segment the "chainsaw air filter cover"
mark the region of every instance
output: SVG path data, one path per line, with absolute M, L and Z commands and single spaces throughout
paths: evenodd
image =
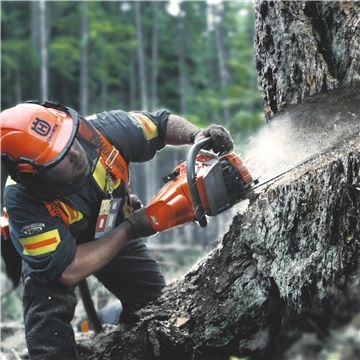
M 231 154 L 224 157 L 219 161 L 219 159 L 214 159 L 206 161 L 206 170 L 202 175 L 202 182 L 206 197 L 206 201 L 202 201 L 207 215 L 214 216 L 228 209 L 240 201 L 243 200 L 246 194 L 245 187 L 246 184 L 252 181 L 251 177 L 248 177 L 248 172 L 243 173 L 243 165 L 241 160 L 237 156 L 230 159 L 227 158 L 233 154 Z M 240 169 L 238 165 L 241 165 Z

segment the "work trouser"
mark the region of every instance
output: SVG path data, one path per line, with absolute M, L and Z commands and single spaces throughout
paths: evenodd
M 25 336 L 29 353 L 31 360 L 71 360 L 76 359 L 76 347 L 73 330 L 70 322 L 73 318 L 76 304 L 76 299 L 74 288 L 64 286 L 58 283 L 40 283 L 30 277 L 26 277 L 24 283 Z M 116 296 L 120 299 L 123 305 L 123 312 L 122 319 L 134 321 L 134 312 L 159 296 L 165 284 L 164 279 L 159 270 L 158 266 L 142 240 L 133 240 L 102 269 L 94 275 Z

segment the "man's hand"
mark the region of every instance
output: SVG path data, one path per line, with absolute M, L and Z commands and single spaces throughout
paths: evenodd
M 125 221 L 129 222 L 131 226 L 131 236 L 133 239 L 141 237 L 147 237 L 152 235 L 156 233 L 156 232 L 151 226 L 146 215 L 145 211 L 145 207 L 144 207 L 137 210 L 130 214 L 128 218 L 125 219 Z
M 137 210 L 141 208 L 143 205 L 141 201 L 138 196 L 134 194 L 130 194 L 129 196 L 130 200 L 130 203 L 133 210 Z
M 216 153 L 221 154 L 229 152 L 233 150 L 233 141 L 230 134 L 223 126 L 212 124 L 206 128 L 199 131 L 194 138 L 194 143 L 201 139 L 206 137 L 210 137 L 212 141 L 211 148 Z

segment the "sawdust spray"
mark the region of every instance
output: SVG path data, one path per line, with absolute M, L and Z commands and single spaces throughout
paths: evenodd
M 326 127 L 312 126 L 301 126 L 293 120 L 285 117 L 275 120 L 265 125 L 255 134 L 251 137 L 242 152 L 244 161 L 254 178 L 258 178 L 262 181 L 274 176 L 311 156 L 315 155 L 340 142 L 360 132 L 360 125 L 359 121 L 349 122 L 341 125 L 334 123 Z

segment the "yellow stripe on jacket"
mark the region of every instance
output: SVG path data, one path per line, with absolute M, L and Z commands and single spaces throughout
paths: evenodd
M 57 229 L 53 229 L 43 233 L 35 235 L 29 237 L 21 238 L 19 240 L 23 247 L 23 254 L 33 256 L 42 255 L 56 250 L 60 242 L 60 235 Z
M 156 125 L 146 116 L 144 114 L 135 112 L 130 112 L 131 115 L 136 119 L 138 123 L 141 127 L 145 136 L 145 137 L 148 141 L 155 138 L 158 134 Z

